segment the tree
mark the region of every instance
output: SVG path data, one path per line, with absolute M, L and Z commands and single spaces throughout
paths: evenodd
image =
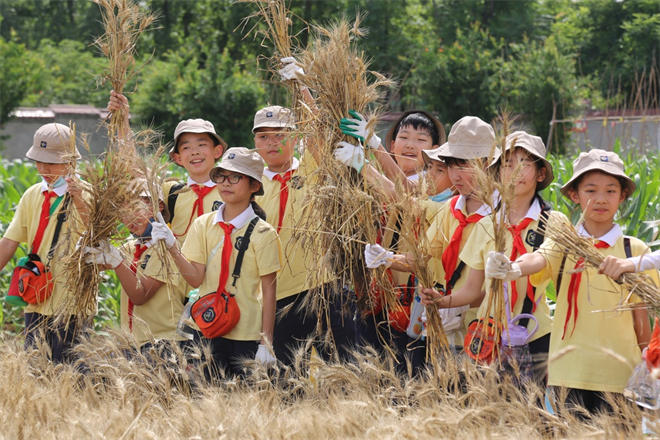
M 39 71 L 42 65 L 26 48 L 24 44 L 19 43 L 14 39 L 7 41 L 0 35 L 0 127 L 8 121 L 10 113 L 20 105 L 30 90 L 30 87 L 34 80 L 34 73 Z

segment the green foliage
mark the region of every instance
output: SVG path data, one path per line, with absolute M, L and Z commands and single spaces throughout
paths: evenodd
M 35 72 L 38 72 L 42 65 L 36 57 L 26 49 L 25 45 L 18 42 L 14 33 L 8 41 L 0 36 L 0 127 L 9 119 L 9 114 L 23 101 L 30 90 L 30 85 L 34 80 Z

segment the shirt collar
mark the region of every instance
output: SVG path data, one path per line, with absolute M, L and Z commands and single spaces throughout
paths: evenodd
M 425 172 L 423 171 L 410 176 L 407 176 L 407 180 L 410 181 L 418 181 L 425 176 Z
M 278 173 L 268 170 L 268 168 L 264 168 L 263 175 L 267 177 L 269 180 L 273 180 L 275 176 L 279 174 L 284 174 L 282 173 Z M 284 173 L 294 170 L 298 170 L 300 164 L 299 160 L 295 157 L 294 156 L 291 163 L 291 167 L 286 171 Z
M 483 203 L 474 213 L 485 217 L 491 213 L 491 210 L 489 206 Z M 460 195 L 454 208 L 463 211 L 466 215 L 465 209 L 466 203 L 466 199 L 464 195 Z M 499 192 L 496 190 L 493 195 L 493 206 L 497 206 L 499 204 L 500 196 Z
M 227 223 L 233 225 L 236 230 L 240 229 L 247 223 L 255 216 L 254 210 L 250 204 L 247 209 L 240 214 L 232 220 Z M 225 222 L 223 215 L 226 205 L 224 204 L 219 207 L 214 218 L 213 225 L 221 222 Z
M 68 189 L 68 181 L 63 184 L 55 188 L 51 189 L 49 187 L 45 180 L 42 179 L 41 190 L 42 194 L 45 191 L 52 191 L 59 197 L 63 196 L 66 193 Z
M 209 180 L 206 182 L 202 184 L 200 184 L 192 179 L 189 175 L 187 179 L 187 186 L 197 185 L 201 185 L 207 187 L 215 187 L 216 185 L 213 181 Z
M 623 235 L 622 229 L 618 224 L 614 224 L 612 228 L 606 234 L 601 237 L 596 238 L 596 240 L 602 241 L 607 243 L 610 247 L 614 247 L 616 243 Z M 594 238 L 588 233 L 584 227 L 583 223 L 580 223 L 577 229 L 578 234 L 585 237 Z

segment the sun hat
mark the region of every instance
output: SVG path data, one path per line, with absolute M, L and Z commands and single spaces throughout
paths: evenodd
M 211 180 L 215 181 L 215 177 L 221 170 L 232 171 L 251 177 L 258 181 L 261 185 L 260 189 L 253 194 L 258 195 L 263 195 L 264 193 L 262 181 L 262 177 L 264 169 L 264 162 L 257 152 L 243 147 L 234 147 L 225 153 L 222 158 L 220 163 L 210 171 L 209 175 Z
M 152 198 L 151 190 L 149 185 L 147 179 L 142 178 L 138 178 L 132 181 L 132 185 L 133 191 L 140 197 L 148 198 Z M 151 185 L 152 187 L 155 186 L 158 194 L 158 201 L 163 202 L 164 208 L 162 214 L 163 218 L 165 222 L 169 222 L 171 218 L 171 214 L 165 199 L 163 191 L 161 185 L 157 184 L 158 185 Z
M 623 162 L 616 153 L 598 149 L 593 149 L 588 152 L 582 152 L 573 163 L 573 175 L 569 181 L 561 187 L 561 191 L 564 196 L 570 197 L 568 190 L 573 187 L 579 177 L 591 171 L 599 171 L 622 179 L 623 189 L 627 189 L 627 196 L 630 197 L 634 192 L 636 188 L 636 183 L 625 174 Z
M 451 158 L 462 160 L 467 160 L 483 158 L 488 158 L 496 141 L 495 133 L 491 125 L 477 117 L 471 116 L 465 116 L 456 122 L 452 127 L 449 134 L 447 142 L 440 146 L 437 155 L 444 159 Z M 499 159 L 501 151 L 496 146 L 493 161 Z
M 296 129 L 293 112 L 290 109 L 279 106 L 268 106 L 256 112 L 254 119 L 253 133 L 259 128 L 267 127 L 268 128 L 285 128 Z
M 223 153 L 228 149 L 228 145 L 216 132 L 212 123 L 206 120 L 200 119 L 187 119 L 187 120 L 180 121 L 175 130 L 174 137 L 174 143 L 169 153 L 170 158 L 173 159 L 173 154 L 178 153 L 178 141 L 180 136 L 185 133 L 206 133 L 216 139 L 223 148 Z
M 440 148 L 438 147 L 439 148 L 428 150 L 422 150 L 424 162 L 428 165 L 432 159 L 433 160 L 444 162 L 444 160 L 440 155 L 439 157 Z
M 50 123 L 42 126 L 35 132 L 32 145 L 26 154 L 26 158 L 39 162 L 54 164 L 68 163 L 67 156 L 71 154 L 70 146 L 71 134 L 69 127 L 58 123 Z M 81 156 L 76 146 L 75 151 L 75 159 L 78 160 Z
M 529 154 L 542 162 L 543 166 L 546 170 L 546 174 L 545 179 L 537 184 L 537 190 L 544 190 L 554 179 L 554 175 L 552 167 L 549 161 L 545 158 L 546 154 L 546 148 L 541 138 L 537 136 L 531 135 L 523 131 L 516 131 L 506 136 L 506 151 L 510 151 L 517 147 L 521 148 L 528 152 Z
M 405 118 L 411 114 L 418 113 L 423 115 L 430 119 L 433 122 L 437 129 L 439 134 L 438 145 L 444 144 L 446 140 L 446 134 L 445 129 L 443 125 L 439 120 L 429 113 L 425 111 L 421 110 L 411 110 L 403 113 L 395 122 L 387 133 L 385 140 L 385 147 L 388 151 L 390 150 L 392 141 L 395 139 L 395 133 L 399 127 L 400 124 L 403 120 Z

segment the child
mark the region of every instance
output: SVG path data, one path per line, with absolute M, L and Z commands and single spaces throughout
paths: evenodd
M 541 199 L 539 192 L 548 186 L 554 178 L 551 165 L 545 158 L 546 150 L 541 138 L 518 131 L 508 135 L 506 139 L 506 151 L 500 159 L 500 180 L 509 181 L 515 177 L 514 197 L 507 206 L 499 207 L 506 211 L 509 233 L 506 237 L 506 246 L 505 255 L 510 255 L 511 261 L 515 261 L 519 255 L 535 251 L 544 240 L 544 231 L 550 217 L 563 214 L 550 211 L 550 207 Z M 494 228 L 492 216 L 488 216 L 477 222 L 459 257 L 469 268 L 466 281 L 460 289 L 455 289 L 450 297 L 442 299 L 439 293 L 431 289 L 424 289 L 424 305 L 435 301 L 439 307 L 461 307 L 482 302 L 477 315 L 482 320 L 488 316 L 482 290 L 485 280 L 484 269 L 489 251 L 494 249 Z M 512 318 L 522 313 L 533 314 L 539 324 L 531 323 L 529 319 L 515 323 L 526 326 L 530 332 L 536 330 L 530 341 L 529 346 L 533 361 L 533 372 L 538 383 L 545 387 L 545 371 L 549 346 L 551 323 L 550 312 L 544 296 L 547 282 L 535 289 L 525 277 L 510 283 L 507 291 L 509 296 L 509 313 Z M 477 358 L 479 353 L 470 353 Z
M 68 127 L 58 123 L 51 123 L 42 126 L 35 132 L 33 144 L 26 154 L 27 158 L 34 161 L 38 172 L 43 180 L 29 188 L 21 198 L 12 221 L 0 243 L 0 270 L 4 268 L 15 253 L 20 243 L 26 243 L 30 253 L 37 254 L 42 263 L 49 268 L 52 275 L 52 295 L 41 302 L 27 305 L 25 312 L 25 349 L 35 347 L 39 335 L 39 331 L 43 330 L 45 340 L 51 350 L 53 362 L 59 363 L 73 360 L 69 352 L 73 345 L 76 333 L 86 323 L 78 322 L 72 317 L 73 325 L 66 329 L 64 325 L 54 326 L 53 314 L 69 299 L 71 293 L 67 288 L 67 280 L 63 277 L 60 255 L 65 255 L 73 252 L 73 248 L 81 232 L 86 210 L 81 187 L 76 178 L 71 176 L 72 171 L 70 165 L 71 160 L 77 160 L 80 156 L 76 147 L 73 158 L 67 157 L 70 153 L 71 132 Z M 70 209 L 72 203 L 76 209 Z M 64 237 L 70 237 L 65 243 Z
M 529 275 L 532 285 L 539 286 L 552 279 L 557 291 L 557 302 L 551 334 L 548 385 L 569 388 L 569 401 L 581 403 L 590 413 L 611 409 L 602 393 L 622 393 L 631 372 L 631 366 L 637 365 L 641 359 L 641 350 L 648 344 L 651 334 L 647 311 L 634 294 L 628 299 L 628 292 L 592 268 L 586 268 L 582 273 L 583 262 L 571 254 L 565 255 L 552 240 L 546 240 L 538 251 L 521 256 L 514 264 L 501 254 L 491 254 L 486 265 L 486 277 L 510 280 Z M 602 254 L 622 257 L 628 253 L 632 256 L 642 256 L 647 250 L 645 244 L 633 237 L 624 237 L 620 227 L 614 223 L 614 218 L 621 203 L 635 191 L 635 183 L 625 174 L 623 163 L 616 153 L 595 149 L 579 155 L 574 164 L 573 176 L 561 189 L 563 195 L 581 207 L 584 220 L 578 227 L 578 232 L 585 237 L 594 237 L 595 246 Z M 631 303 L 631 310 L 614 310 L 623 302 Z M 658 271 L 651 271 L 647 273 L 657 283 Z
M 132 236 L 122 247 L 122 252 L 108 243 L 98 248 L 86 248 L 85 252 L 89 254 L 86 261 L 90 263 L 95 262 L 115 271 L 121 284 L 121 326 L 125 331 L 133 333 L 143 353 L 153 346 L 152 341 L 173 341 L 177 343 L 185 340 L 175 332 L 179 318 L 183 311 L 183 292 L 176 288 L 180 281 L 180 275 L 163 273 L 164 263 L 155 251 L 152 235 L 152 224 L 156 217 L 153 212 L 150 192 L 145 182 L 137 181 L 139 198 L 138 203 L 129 207 L 124 216 L 123 221 Z M 159 191 L 159 211 L 165 223 L 171 218 L 169 211 L 163 200 L 162 191 Z M 167 276 L 173 289 L 168 289 Z M 174 262 L 170 260 L 170 267 L 174 268 Z M 128 259 L 124 259 L 124 254 L 130 255 Z
M 456 122 L 450 132 L 448 140 L 433 157 L 441 157 L 447 164 L 451 181 L 459 194 L 446 203 L 437 214 L 427 232 L 430 245 L 429 253 L 432 258 L 429 262 L 434 278 L 436 288 L 450 294 L 452 290 L 462 287 L 467 277 L 462 276 L 464 265 L 458 258 L 476 222 L 490 213 L 490 209 L 474 196 L 472 182 L 472 170 L 469 165 L 470 160 L 488 158 L 495 141 L 495 133 L 491 126 L 478 118 L 467 116 Z M 377 245 L 370 245 L 365 250 L 365 257 L 368 267 L 373 268 L 383 265 L 389 266 L 394 269 L 404 271 L 409 270 L 412 265 L 407 255 L 395 255 Z M 464 335 L 464 309 L 454 309 L 455 316 L 447 317 L 452 320 L 458 319 L 459 325 L 454 329 L 447 332 L 450 344 L 460 349 Z M 495 159 L 499 158 L 499 149 L 495 149 Z
M 281 268 L 280 243 L 275 229 L 255 214 L 256 203 L 251 201 L 254 195 L 263 195 L 262 177 L 264 165 L 258 154 L 245 148 L 233 148 L 224 154 L 220 165 L 211 170 L 210 178 L 214 182 L 224 203 L 217 211 L 203 215 L 193 222 L 184 245 L 180 248 L 173 232 L 162 222 L 153 223 L 152 240 L 157 241 L 164 240 L 183 277 L 190 285 L 199 289 L 201 297 L 194 305 L 192 311 L 195 322 L 209 341 L 215 365 L 234 375 L 242 375 L 241 358 L 253 358 L 265 365 L 272 365 L 277 361 L 272 354 L 273 331 L 275 320 L 276 296 L 276 275 Z M 226 324 L 222 320 L 233 305 L 239 309 L 232 317 L 233 321 L 220 332 L 217 326 Z M 238 255 L 243 254 L 239 275 L 235 273 Z M 248 241 L 247 248 L 240 253 L 245 241 Z

